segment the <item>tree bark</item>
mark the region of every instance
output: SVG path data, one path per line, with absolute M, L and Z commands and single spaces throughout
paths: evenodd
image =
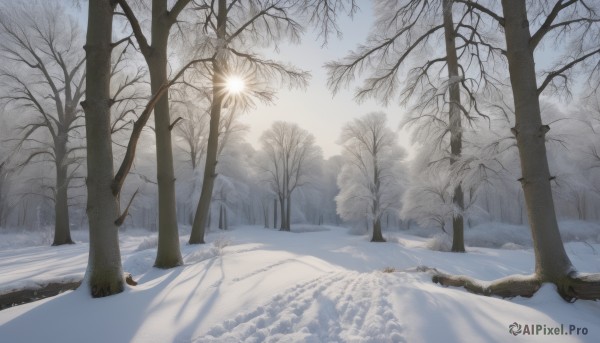
M 219 217 L 218 228 L 222 230 L 223 228 L 223 208 L 222 203 L 219 208 Z
M 66 157 L 67 151 L 67 145 L 66 132 L 60 132 L 54 143 L 55 147 L 55 158 L 56 178 L 55 209 L 55 224 L 54 237 L 52 245 L 56 246 L 64 244 L 73 244 L 70 233 L 68 198 L 68 181 Z
M 372 211 L 371 215 L 373 216 L 373 230 L 371 242 L 383 242 L 387 241 L 383 238 L 381 226 L 380 199 L 380 192 L 381 180 L 378 162 L 378 155 L 379 149 L 378 145 L 375 131 L 373 131 L 373 143 L 372 153 L 373 167 L 373 196 Z
M 285 226 L 286 231 L 291 231 L 291 192 L 292 191 L 288 192 L 286 204 L 286 228 Z
M 276 229 L 277 227 L 277 198 L 275 198 L 273 204 L 273 228 Z
M 220 115 L 223 98 L 222 92 L 223 90 L 223 78 L 221 74 L 222 71 L 217 62 L 213 62 L 213 68 L 214 72 L 213 79 L 213 95 L 209 128 L 209 135 L 207 147 L 204 175 L 200 198 L 193 223 L 189 241 L 190 244 L 201 244 L 205 243 L 204 238 L 206 226 L 215 180 L 217 176 L 216 171 L 218 152 L 218 140 Z
M 160 268 L 171 268 L 183 264 L 180 249 L 176 210 L 175 181 L 172 148 L 168 94 L 165 94 L 159 99 L 154 108 L 156 148 L 158 195 L 158 243 L 157 254 L 154 266 Z M 167 12 L 167 0 L 152 0 L 152 54 L 146 57 L 149 68 L 152 94 L 156 94 L 161 87 L 168 82 L 167 73 L 167 48 L 170 29 L 170 24 L 166 16 Z
M 559 232 L 551 190 L 550 175 L 544 137 L 547 127 L 542 125 L 537 87 L 533 49 L 530 45 L 531 36 L 527 17 L 526 2 L 519 0 L 502 0 L 502 4 L 505 22 L 505 31 L 510 78 L 514 99 L 516 123 L 513 132 L 516 136 L 517 144 L 521 165 L 522 177 L 521 182 L 524 194 L 528 218 L 533 240 L 536 263 L 536 274 L 545 282 L 552 282 L 557 283 L 573 270 L 572 264 L 565 251 Z
M 382 234 L 381 225 L 381 221 L 379 217 L 374 220 L 373 221 L 373 232 L 371 242 L 386 242 Z
M 443 0 L 443 15 L 446 55 L 446 59 L 448 68 L 449 86 L 449 96 L 450 100 L 449 109 L 450 140 L 451 152 L 450 164 L 452 165 L 459 159 L 462 152 L 462 134 L 460 104 L 459 75 L 458 60 L 456 52 L 455 37 L 455 31 L 452 14 L 453 0 Z M 462 212 L 464 211 L 464 195 L 460 184 L 453 189 L 453 203 L 460 213 L 453 215 L 453 242 L 451 252 L 465 252 L 463 232 L 464 230 L 464 225 Z
M 110 112 L 111 99 L 110 94 L 111 48 L 112 26 L 114 6 L 112 0 L 89 0 L 88 28 L 85 48 L 86 54 L 86 99 L 82 103 L 85 114 L 87 153 L 87 177 L 86 182 L 88 191 L 87 212 L 89 223 L 89 250 L 88 265 L 83 283 L 88 286 L 93 297 L 101 297 L 123 292 L 124 282 L 118 238 L 118 228 L 114 221 L 119 217 L 118 202 L 111 189 L 114 176 L 111 133 Z
M 209 126 L 209 134 L 206 153 L 206 158 L 203 183 L 200 198 L 191 231 L 189 242 L 191 244 L 203 244 L 204 240 L 206 221 L 210 208 L 210 204 L 215 180 L 217 176 L 216 171 L 218 152 L 219 126 L 221 110 L 224 94 L 224 83 L 225 61 L 218 57 L 212 63 L 213 69 L 212 88 L 212 99 Z M 227 4 L 225 0 L 219 0 L 217 18 L 217 40 L 226 40 Z
M 285 197 L 281 196 L 280 199 L 280 212 L 281 216 L 280 223 L 280 231 L 285 231 L 286 216 L 285 209 L 286 209 L 285 204 Z
M 263 201 L 262 203 L 263 217 L 264 228 L 269 228 L 268 217 L 269 207 L 268 203 Z

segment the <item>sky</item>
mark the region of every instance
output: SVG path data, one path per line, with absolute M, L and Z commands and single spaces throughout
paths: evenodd
M 297 44 L 283 43 L 279 45 L 279 51 L 263 50 L 263 56 L 289 64 L 311 73 L 310 85 L 304 90 L 298 89 L 291 90 L 283 89 L 277 93 L 274 103 L 266 106 L 258 102 L 256 107 L 243 114 L 240 119 L 249 129 L 244 138 L 258 150 L 260 147 L 260 136 L 276 121 L 294 122 L 314 135 L 317 143 L 322 149 L 325 158 L 341 153 L 341 146 L 336 143 L 341 132 L 343 125 L 353 119 L 374 111 L 383 111 L 387 114 L 390 128 L 400 131 L 398 142 L 409 151 L 409 157 L 411 150 L 407 132 L 398 128 L 402 118 L 403 108 L 393 103 L 386 108 L 372 100 L 366 101 L 359 104 L 353 100 L 353 89 L 357 84 L 352 85 L 347 89 L 342 90 L 334 97 L 326 86 L 327 75 L 324 64 L 330 61 L 344 57 L 348 51 L 353 49 L 360 43 L 365 42 L 373 20 L 372 4 L 370 0 L 358 0 L 359 9 L 352 19 L 341 13 L 338 24 L 343 36 L 339 38 L 334 34 L 329 39 L 327 45 L 323 47 L 314 30 L 307 28 L 301 42 Z M 81 9 L 73 9 L 84 27 L 87 20 L 87 2 L 79 2 Z
M 373 15 L 370 1 L 359 1 L 360 9 L 352 19 L 341 15 L 339 26 L 344 35 L 340 40 L 334 35 L 329 40 L 327 46 L 322 47 L 322 41 L 318 41 L 316 33 L 310 30 L 307 31 L 301 43 L 297 45 L 281 45 L 279 53 L 270 52 L 267 57 L 290 63 L 297 67 L 311 72 L 310 84 L 306 90 L 283 90 L 278 93 L 278 98 L 273 105 L 260 105 L 242 116 L 242 121 L 251 128 L 246 137 L 256 148 L 260 147 L 259 139 L 263 132 L 271 126 L 272 122 L 280 120 L 294 122 L 314 135 L 317 143 L 323 150 L 324 158 L 341 153 L 341 146 L 336 143 L 341 132 L 343 125 L 353 119 L 374 111 L 383 111 L 387 114 L 390 127 L 396 130 L 402 117 L 403 109 L 396 105 L 390 105 L 386 108 L 371 100 L 358 104 L 353 99 L 353 91 L 355 84 L 333 96 L 326 85 L 327 75 L 324 65 L 327 62 L 344 57 L 350 49 L 365 41 L 373 21 Z M 399 143 L 410 151 L 409 142 L 406 132 L 402 131 L 399 136 Z
M 300 127 L 309 131 L 315 136 L 316 142 L 323 150 L 324 157 L 328 158 L 341 152 L 341 146 L 336 143 L 344 124 L 353 119 L 374 111 L 384 111 L 388 117 L 388 123 L 391 128 L 398 131 L 398 141 L 409 153 L 409 158 L 414 157 L 415 150 L 411 145 L 408 132 L 399 128 L 399 124 L 406 110 L 393 101 L 386 108 L 371 99 L 358 104 L 353 98 L 353 93 L 357 83 L 351 84 L 348 89 L 343 89 L 334 96 L 327 87 L 327 74 L 323 64 L 343 57 L 351 50 L 356 48 L 358 44 L 366 42 L 373 20 L 372 2 L 368 0 L 358 0 L 359 9 L 352 19 L 341 13 L 338 24 L 343 36 L 339 38 L 334 35 L 330 37 L 327 45 L 323 46 L 315 31 L 308 28 L 299 44 L 283 43 L 279 45 L 279 51 L 263 50 L 264 57 L 284 62 L 311 73 L 311 79 L 308 87 L 304 90 L 295 89 L 291 90 L 283 89 L 279 91 L 273 104 L 265 105 L 258 103 L 256 107 L 243 114 L 240 119 L 249 129 L 245 136 L 246 140 L 256 148 L 260 148 L 260 136 L 276 121 L 285 121 L 297 123 Z M 536 53 L 538 67 L 550 64 L 553 54 L 548 52 L 548 46 L 545 46 Z M 79 9 L 73 9 L 73 14 L 78 16 L 84 28 L 87 20 L 87 2 L 81 1 Z

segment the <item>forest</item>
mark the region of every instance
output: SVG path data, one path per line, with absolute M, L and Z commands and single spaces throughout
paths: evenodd
M 600 336 L 600 257 L 600 2 L 596 0 L 523 1 L 519 0 L 29 0 L 0 2 L 0 261 L 0 335 L 12 342 L 50 341 L 221 342 L 405 342 L 464 341 L 463 331 L 478 341 L 506 341 L 512 338 L 544 339 L 547 333 L 531 333 L 527 324 L 555 328 L 568 342 L 592 342 Z M 69 326 L 55 319 L 37 332 L 26 332 L 27 323 L 66 312 L 79 327 L 62 337 Z M 128 308 L 110 321 L 113 329 L 103 333 L 93 325 L 121 307 Z M 430 333 L 422 321 L 440 324 Z M 87 319 L 76 316 L 77 310 L 90 314 Z

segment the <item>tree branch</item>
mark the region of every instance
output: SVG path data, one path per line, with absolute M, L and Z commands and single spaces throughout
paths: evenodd
M 148 42 L 142 30 L 139 22 L 133 11 L 129 5 L 128 6 L 127 0 L 114 0 L 119 4 L 128 20 L 131 26 L 141 51 L 144 57 L 148 58 L 151 53 L 151 47 Z
M 530 46 L 533 51 L 539 43 L 546 34 L 552 29 L 551 25 L 561 11 L 565 8 L 577 2 L 579 0 L 570 0 L 563 4 L 563 0 L 558 0 L 555 4 L 549 15 L 546 18 L 544 22 L 541 26 L 532 36 L 530 40 Z

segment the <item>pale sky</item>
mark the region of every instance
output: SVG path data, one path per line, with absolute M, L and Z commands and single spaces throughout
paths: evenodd
M 408 134 L 403 130 L 399 130 L 399 122 L 402 120 L 405 110 L 392 100 L 386 109 L 372 100 L 359 104 L 353 100 L 353 91 L 358 83 L 351 84 L 349 89 L 343 89 L 334 98 L 326 86 L 327 76 L 323 65 L 327 62 L 344 57 L 349 50 L 355 49 L 358 44 L 365 42 L 373 20 L 372 5 L 370 0 L 357 0 L 360 8 L 352 20 L 344 14 L 339 14 L 339 28 L 344 33 L 341 39 L 334 35 L 330 37 L 328 45 L 324 47 L 314 31 L 308 28 L 299 45 L 281 44 L 279 52 L 265 51 L 263 56 L 291 64 L 299 68 L 310 72 L 312 76 L 307 90 L 280 90 L 274 104 L 266 106 L 259 103 L 257 107 L 242 115 L 240 120 L 250 128 L 245 138 L 256 148 L 260 148 L 259 139 L 263 132 L 270 127 L 273 121 L 280 120 L 294 122 L 314 135 L 317 143 L 323 150 L 325 159 L 341 152 L 341 147 L 336 143 L 343 125 L 349 121 L 373 111 L 384 111 L 388 116 L 389 126 L 394 130 L 398 130 L 398 142 L 412 155 Z M 549 65 L 556 52 L 551 44 L 536 51 L 537 67 Z M 77 16 L 85 29 L 87 18 L 87 1 L 80 1 L 81 9 L 73 9 L 73 14 Z M 70 5 L 78 2 L 72 1 Z
M 352 20 L 344 14 L 339 15 L 339 28 L 344 33 L 341 39 L 334 35 L 329 38 L 327 46 L 322 47 L 322 41 L 317 39 L 317 33 L 308 27 L 300 43 L 295 45 L 285 43 L 279 46 L 279 54 L 270 49 L 263 52 L 264 57 L 291 64 L 296 67 L 310 72 L 312 76 L 307 90 L 294 89 L 290 91 L 285 89 L 277 93 L 277 97 L 272 105 L 257 104 L 257 108 L 242 115 L 240 120 L 250 128 L 246 135 L 246 140 L 256 148 L 260 148 L 259 139 L 263 132 L 269 128 L 273 122 L 279 120 L 297 123 L 300 127 L 309 131 L 315 136 L 316 142 L 323 150 L 323 156 L 327 158 L 340 153 L 342 149 L 336 142 L 340 134 L 342 126 L 349 121 L 373 111 L 383 111 L 387 114 L 390 128 L 397 130 L 402 117 L 403 109 L 393 104 L 385 108 L 371 100 L 358 105 L 353 99 L 353 89 L 357 84 L 352 85 L 346 90 L 342 90 L 334 97 L 326 86 L 327 76 L 323 66 L 326 62 L 343 57 L 360 43 L 364 43 L 369 32 L 373 18 L 371 0 L 357 0 L 360 8 Z M 85 27 L 87 19 L 87 2 L 82 2 L 80 11 L 74 10 L 82 21 L 82 27 Z M 401 132 L 398 139 L 400 144 L 410 151 L 409 142 L 405 132 Z
M 390 127 L 396 131 L 404 110 L 395 104 L 385 108 L 371 100 L 358 105 L 353 99 L 353 90 L 356 84 L 350 86 L 348 90 L 342 90 L 334 98 L 326 85 L 327 75 L 323 66 L 326 62 L 343 57 L 347 52 L 366 40 L 373 19 L 372 14 L 371 1 L 359 1 L 360 11 L 356 13 L 353 20 L 345 16 L 340 16 L 340 28 L 343 33 L 343 39 L 338 39 L 335 35 L 330 38 L 327 46 L 322 48 L 322 41 L 317 41 L 316 33 L 309 29 L 299 45 L 281 45 L 279 54 L 269 53 L 267 57 L 290 63 L 297 67 L 311 72 L 312 76 L 309 87 L 305 90 L 279 91 L 275 104 L 268 106 L 261 105 L 242 116 L 242 121 L 250 127 L 250 132 L 246 135 L 247 140 L 257 148 L 259 147 L 258 141 L 262 133 L 269 128 L 272 122 L 278 120 L 294 122 L 314 135 L 317 143 L 323 150 L 324 158 L 340 153 L 341 147 L 336 143 L 344 123 L 373 111 L 383 111 L 387 113 Z M 399 142 L 408 150 L 408 139 L 405 133 L 400 133 Z

